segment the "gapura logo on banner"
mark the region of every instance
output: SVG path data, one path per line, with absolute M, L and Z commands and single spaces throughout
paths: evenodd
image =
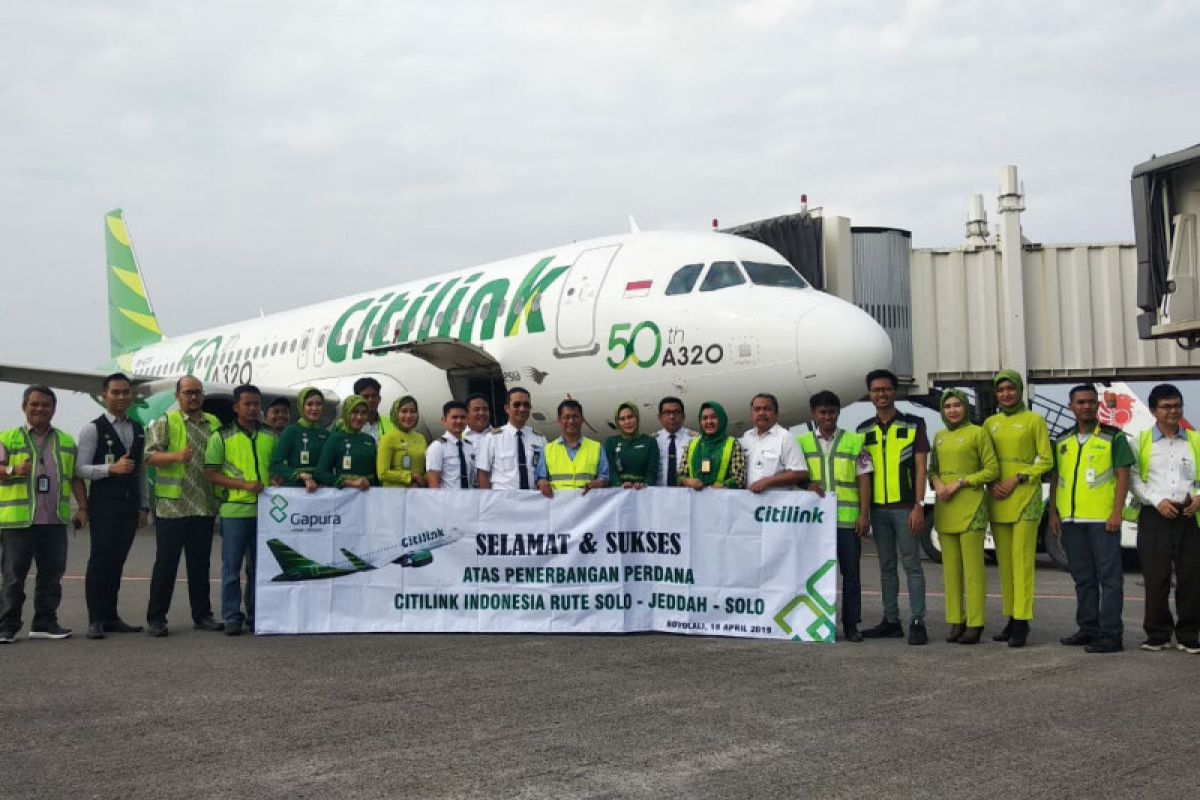
M 276 494 L 270 498 L 271 509 L 268 514 L 277 523 L 282 525 L 286 522 L 290 523 L 290 529 L 294 531 L 303 530 L 316 530 L 324 526 L 341 524 L 342 520 L 340 515 L 336 513 L 314 514 L 305 514 L 293 513 L 289 515 L 287 511 L 289 504 L 284 496 Z

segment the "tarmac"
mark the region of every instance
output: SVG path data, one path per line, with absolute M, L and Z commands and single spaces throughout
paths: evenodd
M 407 798 L 844 797 L 1192 797 L 1200 771 L 1200 656 L 1139 651 L 1143 605 L 1140 574 L 1126 573 L 1125 653 L 1095 656 L 1057 642 L 1075 629 L 1071 578 L 1041 557 L 1030 646 L 1018 650 L 989 640 L 1002 622 L 996 568 L 989 565 L 989 627 L 983 644 L 971 648 L 944 643 L 941 566 L 926 561 L 931 643 L 921 648 L 893 639 L 828 645 L 666 635 L 358 635 L 234 637 L 191 629 L 183 580 L 178 585 L 167 639 L 128 634 L 87 641 L 82 577 L 88 549 L 86 531 L 72 536 L 60 618 L 74 638 L 0 645 L 0 675 L 12 701 L 0 713 L 0 798 L 403 797 Z M 123 617 L 143 623 L 154 544 L 152 533 L 141 533 L 130 557 L 120 600 Z M 865 626 L 880 619 L 877 561 L 869 544 L 863 558 Z

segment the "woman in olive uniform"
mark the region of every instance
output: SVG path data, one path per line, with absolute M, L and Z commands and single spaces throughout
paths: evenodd
M 658 482 L 659 452 L 655 438 L 645 434 L 639 434 L 640 418 L 636 405 L 631 402 L 624 402 L 618 406 L 614 420 L 620 433 L 607 439 L 604 445 L 613 484 L 627 488 L 640 489 L 646 486 L 654 486 Z
M 356 395 L 350 395 L 343 403 L 340 428 L 331 432 L 323 448 L 315 477 L 320 485 L 364 490 L 379 484 L 376 474 L 377 447 L 374 437 L 362 431 L 370 413 L 366 400 Z
M 935 435 L 931 452 L 929 478 L 937 497 L 934 513 L 934 524 L 940 539 L 945 587 L 946 619 L 952 626 L 946 641 L 974 645 L 980 641 L 985 621 L 986 591 L 986 575 L 984 557 L 984 537 L 988 524 L 988 510 L 985 487 L 999 476 L 999 465 L 990 437 L 985 429 L 968 421 L 968 399 L 962 391 L 952 389 L 943 393 L 940 403 L 942 419 L 946 427 Z
M 709 401 L 700 406 L 700 421 L 701 435 L 693 438 L 685 452 L 678 478 L 679 485 L 697 490 L 707 488 L 745 488 L 745 456 L 739 442 L 727 434 L 727 414 L 719 403 Z
M 324 408 L 324 397 L 321 391 L 314 387 L 306 387 L 299 392 L 297 402 L 300 413 L 300 420 L 284 429 L 274 449 L 270 466 L 270 471 L 274 485 L 289 486 L 303 486 L 311 493 L 319 487 L 314 475 L 324 445 L 330 433 L 319 425 Z
M 414 429 L 420 418 L 416 399 L 406 395 L 392 403 L 389 420 L 397 426 L 381 437 L 378 445 L 377 470 L 381 484 L 385 487 L 409 488 L 426 486 L 425 471 L 425 455 L 427 444 L 425 437 Z
M 1000 575 L 1004 614 L 1009 618 L 1002 632 L 992 638 L 996 641 L 1007 641 L 1010 647 L 1023 647 L 1026 642 L 1033 613 L 1034 573 L 1038 529 L 1044 506 L 1040 479 L 1053 467 L 1053 453 L 1045 420 L 1040 415 L 1028 410 L 1023 400 L 1023 379 L 1013 370 L 1003 370 L 994 377 L 995 393 L 1001 411 L 987 419 L 984 426 L 990 435 L 999 461 L 1000 476 L 990 487 L 989 511 Z

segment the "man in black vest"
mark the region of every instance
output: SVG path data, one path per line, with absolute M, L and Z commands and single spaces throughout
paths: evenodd
M 84 427 L 78 439 L 77 477 L 89 481 L 88 508 L 90 523 L 90 555 L 86 570 L 85 590 L 89 619 L 87 639 L 103 639 L 107 633 L 138 633 L 143 628 L 125 623 L 118 614 L 117 603 L 123 567 L 138 528 L 147 525 L 148 499 L 145 484 L 144 452 L 145 438 L 143 427 L 126 416 L 132 401 L 131 383 L 123 373 L 114 373 L 103 380 L 102 396 L 106 412 Z

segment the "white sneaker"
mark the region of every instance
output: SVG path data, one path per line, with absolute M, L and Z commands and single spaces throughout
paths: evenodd
M 71 630 L 54 625 L 47 628 L 41 629 L 32 629 L 28 634 L 28 639 L 64 639 L 71 636 Z
M 1181 642 L 1176 644 L 1177 650 L 1190 654 L 1200 654 L 1200 643 L 1195 642 L 1186 644 Z
M 1169 649 L 1172 645 L 1169 641 L 1159 642 L 1147 640 L 1140 645 L 1140 649 L 1147 651 L 1157 652 Z

